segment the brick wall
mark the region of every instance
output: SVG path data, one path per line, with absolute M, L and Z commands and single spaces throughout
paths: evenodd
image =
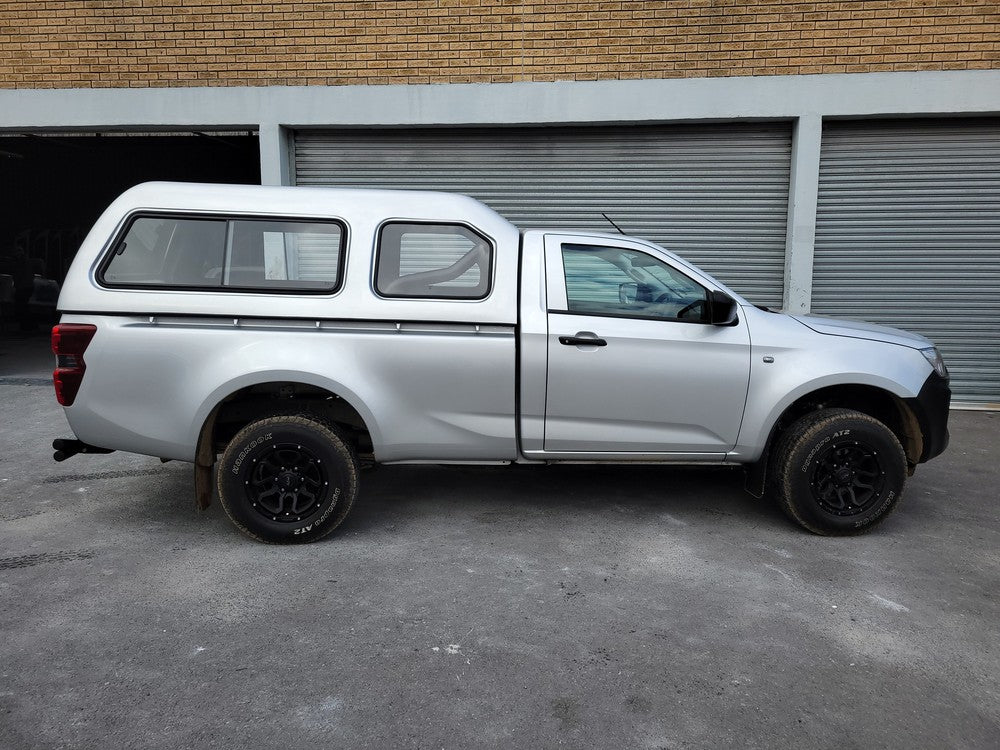
M 1000 3 L 983 0 L 878 0 L 874 2 L 744 3 L 728 0 L 686 0 L 659 2 L 516 2 L 512 0 L 404 0 L 396 2 L 322 2 L 223 0 L 0 0 L 0 88 L 128 87 L 220 85 L 310 85 L 538 81 L 1000 68 Z

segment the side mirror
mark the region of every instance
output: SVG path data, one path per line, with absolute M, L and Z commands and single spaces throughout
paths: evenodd
M 638 284 L 635 282 L 624 282 L 619 285 L 619 299 L 621 304 L 626 305 L 633 305 L 637 301 L 638 295 Z
M 710 324 L 718 326 L 732 326 L 738 324 L 736 301 L 726 293 L 716 290 L 711 292 L 709 296 L 710 316 Z

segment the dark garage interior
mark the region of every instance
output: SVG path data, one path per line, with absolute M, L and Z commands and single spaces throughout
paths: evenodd
M 98 216 L 117 195 L 135 184 L 152 180 L 260 184 L 258 136 L 250 131 L 221 132 L 148 133 L 20 133 L 0 136 L 0 182 L 4 187 L 4 199 L 0 205 L 0 320 L 5 331 L 30 329 L 44 323 L 54 309 L 54 296 L 79 245 Z

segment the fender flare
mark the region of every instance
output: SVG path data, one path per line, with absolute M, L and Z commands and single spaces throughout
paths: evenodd
M 310 373 L 286 371 L 259 371 L 232 379 L 213 389 L 197 411 L 194 423 L 199 427 L 193 441 L 196 446 L 194 466 L 195 496 L 196 507 L 200 510 L 208 508 L 211 503 L 215 457 L 212 440 L 216 418 L 225 400 L 236 392 L 251 386 L 279 382 L 301 383 L 322 389 L 344 400 L 360 415 L 372 437 L 373 445 L 381 444 L 381 434 L 375 417 L 355 392 L 339 383 Z

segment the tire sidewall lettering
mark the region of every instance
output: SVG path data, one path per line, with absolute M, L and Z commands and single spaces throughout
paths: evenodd
M 890 507 L 896 498 L 896 490 L 890 490 L 883 501 L 876 510 L 869 510 L 864 518 L 858 520 L 854 525 L 855 528 L 862 528 L 870 524 L 881 517 L 884 512 Z
M 320 518 L 301 527 L 293 528 L 292 535 L 301 535 L 321 526 L 330 516 L 338 504 L 341 493 L 341 488 L 337 487 L 333 492 L 327 507 Z
M 803 473 L 807 473 L 817 453 L 828 443 L 833 440 L 834 436 L 831 435 L 826 437 L 822 440 L 810 451 L 802 465 L 800 471 Z
M 244 461 L 253 450 L 263 444 L 273 439 L 273 433 L 267 433 L 250 442 L 240 453 L 233 464 L 232 471 L 233 475 L 238 475 L 241 467 Z

